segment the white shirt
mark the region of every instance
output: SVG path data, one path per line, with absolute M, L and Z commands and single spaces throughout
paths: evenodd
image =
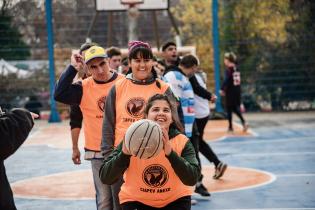
M 200 97 L 195 94 L 194 93 L 195 105 L 194 103 L 195 117 L 198 119 L 204 118 L 210 115 L 210 111 L 209 102 L 208 100 Z M 202 77 L 200 73 L 196 73 L 195 76 L 199 84 L 206 89 L 206 84 Z

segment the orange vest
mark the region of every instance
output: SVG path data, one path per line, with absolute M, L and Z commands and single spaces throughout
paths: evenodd
M 169 161 L 165 156 L 164 150 L 162 150 L 158 156 L 146 160 L 133 157 L 131 157 L 129 166 L 124 175 L 124 181 L 119 196 L 120 203 L 124 203 L 130 201 L 137 201 L 156 208 L 161 208 L 182 197 L 192 195 L 193 191 L 193 187 L 184 185 L 176 174 Z M 183 149 L 189 140 L 185 135 L 180 134 L 170 140 L 172 149 L 180 156 Z
M 169 87 L 166 83 L 161 80 L 157 79 L 160 84 L 160 88 L 156 86 L 156 82 L 146 85 L 141 84 L 137 84 L 133 82 L 129 79 L 123 79 L 115 84 L 116 92 L 116 111 L 115 134 L 115 141 L 114 146 L 116 147 L 120 143 L 123 138 L 128 127 L 134 122 L 138 120 L 143 118 L 143 115 L 146 103 L 150 97 L 156 94 L 164 94 Z
M 112 81 L 107 83 L 99 84 L 94 81 L 92 77 L 90 77 L 82 81 L 82 86 L 83 92 L 81 100 L 80 107 L 83 117 L 83 125 L 85 137 L 85 148 L 89 150 L 100 151 L 101 140 L 102 136 L 102 128 L 104 109 L 107 94 L 116 81 L 123 77 L 122 75 L 118 75 L 116 79 Z

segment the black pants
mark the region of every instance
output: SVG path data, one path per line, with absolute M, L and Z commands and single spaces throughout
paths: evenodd
M 197 158 L 200 169 L 201 169 L 201 162 L 199 156 L 199 134 L 196 122 L 196 120 L 193 125 L 192 134 L 193 135 L 189 138 L 191 143 L 192 143 L 196 154 L 196 158 Z M 199 180 L 201 183 L 203 176 L 201 173 Z
M 221 162 L 211 148 L 209 144 L 207 144 L 203 138 L 204 132 L 204 130 L 209 118 L 209 116 L 207 116 L 207 117 L 199 119 L 195 118 L 197 119 L 195 120 L 199 134 L 199 150 L 201 153 L 203 155 L 211 162 L 216 166 Z
M 191 208 L 191 196 L 186 196 L 178 199 L 164 207 L 160 208 L 155 208 L 136 201 L 132 202 L 128 202 L 121 204 L 122 208 L 122 210 L 190 210 Z
M 240 119 L 243 125 L 245 124 L 245 121 L 240 111 L 240 106 L 236 105 L 232 105 L 234 106 L 229 106 L 225 107 L 227 108 L 227 115 L 229 123 L 229 129 L 232 130 L 233 130 L 232 119 L 232 112 L 234 112 Z

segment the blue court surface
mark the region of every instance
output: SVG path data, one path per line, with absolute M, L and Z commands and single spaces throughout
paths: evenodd
M 268 210 L 278 210 L 282 209 L 295 210 L 315 210 L 315 112 L 297 112 L 293 113 L 262 113 L 245 115 L 250 125 L 251 129 L 255 134 L 254 136 L 240 137 L 231 136 L 217 141 L 208 142 L 222 161 L 226 162 L 229 166 L 224 176 L 218 181 L 212 180 L 212 173 L 205 172 L 205 184 L 211 192 L 211 197 L 206 199 L 194 194 L 193 198 L 197 200 L 197 204 L 192 206 L 192 210 L 251 210 L 255 209 Z M 90 171 L 89 162 L 85 161 L 79 166 L 73 165 L 71 158 L 71 147 L 70 130 L 67 122 L 52 125 L 42 121 L 38 121 L 30 136 L 30 142 L 24 144 L 15 154 L 5 161 L 8 177 L 14 189 L 17 208 L 21 210 L 64 210 L 68 209 L 83 210 L 96 209 L 94 199 L 83 196 L 75 198 L 66 198 L 43 196 L 39 189 L 48 191 L 55 187 L 53 182 L 48 181 L 52 174 L 68 174 L 71 179 L 90 179 L 86 177 L 77 177 L 77 173 L 69 174 L 68 172 Z M 237 184 L 237 180 L 250 181 L 250 175 L 241 173 L 243 168 L 270 177 L 268 181 L 256 184 L 255 180 L 244 187 Z M 50 139 L 50 135 L 38 134 L 43 127 L 52 133 L 59 134 L 58 138 Z M 213 165 L 201 156 L 202 164 L 205 169 L 212 169 Z M 45 181 L 41 183 L 41 188 L 34 187 L 39 183 L 34 181 L 37 177 L 46 177 Z M 76 191 L 76 181 L 67 187 L 69 192 Z M 18 184 L 25 180 L 30 180 L 29 185 L 24 185 L 18 189 Z M 68 145 L 53 145 L 59 141 L 67 141 Z M 214 184 L 217 188 L 212 191 L 211 184 Z M 221 190 L 220 185 L 228 187 Z

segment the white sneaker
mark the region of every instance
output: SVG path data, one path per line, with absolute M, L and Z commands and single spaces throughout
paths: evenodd
M 197 200 L 193 199 L 191 199 L 191 205 L 196 205 L 198 203 Z

